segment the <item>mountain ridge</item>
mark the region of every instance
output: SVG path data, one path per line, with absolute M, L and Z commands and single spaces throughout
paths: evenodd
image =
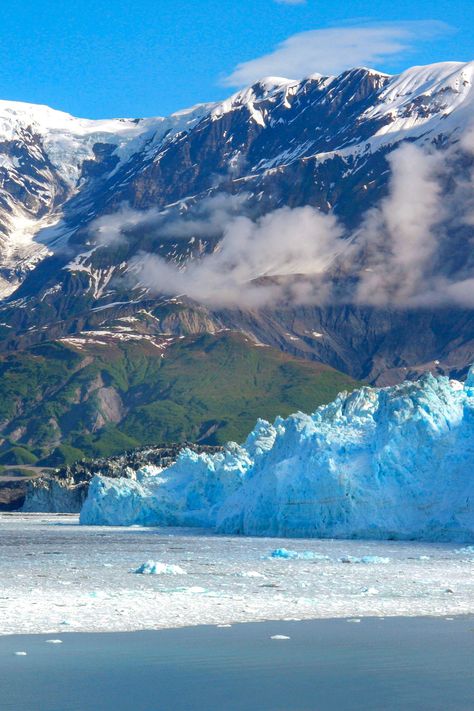
M 212 198 L 228 197 L 228 221 L 243 213 L 256 220 L 283 207 L 291 209 L 309 205 L 322 214 L 334 215 L 346 231 L 357 230 L 366 216 L 389 195 L 393 151 L 404 141 L 438 152 L 457 145 L 474 118 L 473 63 L 448 62 L 409 69 L 394 77 L 368 68 L 352 68 L 333 78 L 314 75 L 300 81 L 270 77 L 239 91 L 225 101 L 199 105 L 164 118 L 87 121 L 60 113 L 54 135 L 47 138 L 61 170 L 54 165 L 39 134 L 24 119 L 20 133 L 0 143 L 0 222 L 4 227 L 0 269 L 4 297 L 0 304 L 0 351 L 27 348 L 45 340 L 80 337 L 80 333 L 99 329 L 117 333 L 117 319 L 132 319 L 129 325 L 136 337 L 153 337 L 168 333 L 177 337 L 231 328 L 296 356 L 326 363 L 357 378 L 385 385 L 430 370 L 461 376 L 474 356 L 472 310 L 455 305 L 407 310 L 358 304 L 288 304 L 252 309 L 239 305 L 218 309 L 190 298 L 158 293 L 135 277 L 135 260 L 140 253 L 155 254 L 179 268 L 219 249 L 221 236 L 202 229 L 193 242 L 164 234 L 161 224 L 126 225 L 125 239 L 104 243 L 101 228 L 111 217 L 119 222 L 125 210 L 154 218 L 207 220 L 206 208 Z M 459 262 L 469 265 L 468 232 L 458 230 L 450 236 Z M 60 126 L 72 122 L 86 138 L 63 139 Z M 17 216 L 21 226 L 12 252 L 8 253 L 8 231 Z M 71 142 L 81 161 L 80 166 L 60 153 L 71 149 Z M 473 156 L 462 156 L 461 172 L 468 176 Z M 0 101 L 0 140 L 7 110 L 12 108 Z M 34 220 L 44 227 L 34 234 Z M 80 175 L 72 188 L 71 175 Z M 16 118 L 9 113 L 10 129 Z M 31 221 L 22 228 L 21 219 Z

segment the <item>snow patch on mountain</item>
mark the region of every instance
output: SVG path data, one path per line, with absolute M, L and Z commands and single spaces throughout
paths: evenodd
M 229 443 L 224 452 L 211 456 L 184 449 L 175 464 L 155 476 L 139 470 L 135 480 L 95 477 L 80 516 L 83 524 L 116 525 L 203 526 L 225 533 L 267 536 L 449 540 L 474 541 L 474 371 L 472 367 L 465 384 L 428 374 L 419 381 L 382 389 L 365 387 L 350 394 L 343 393 L 331 404 L 321 407 L 312 415 L 297 413 L 286 419 L 277 418 L 274 425 L 260 419 L 243 446 Z
M 85 160 L 94 160 L 93 147 L 100 142 L 115 145 L 114 153 L 122 163 L 144 148 L 144 144 L 149 143 L 155 145 L 166 135 L 188 129 L 208 113 L 210 104 L 202 104 L 174 113 L 168 117 L 103 119 L 96 120 L 77 118 L 67 113 L 44 106 L 20 102 L 0 101 L 0 136 L 4 141 L 17 140 L 25 129 L 40 137 L 50 161 L 57 169 L 64 180 L 72 187 L 76 187 L 81 175 L 82 167 Z
M 389 139 L 399 141 L 409 135 L 414 138 L 427 134 L 432 138 L 433 132 L 441 131 L 446 135 L 456 130 L 467 128 L 473 120 L 474 112 L 474 63 L 445 62 L 421 67 L 414 67 L 393 78 L 379 94 L 379 102 L 367 111 L 365 117 L 370 118 L 385 119 L 385 124 L 376 133 L 371 146 L 377 147 Z
M 359 66 L 336 77 L 314 74 L 301 81 L 269 76 L 221 102 L 200 104 L 167 117 L 92 120 L 75 117 L 48 107 L 18 102 L 0 101 L 0 232 L 3 236 L 0 247 L 0 267 L 3 271 L 0 298 L 13 292 L 27 272 L 52 251 L 62 248 L 76 228 L 89 224 L 97 212 L 96 174 L 100 176 L 97 185 L 107 185 L 106 197 L 118 195 L 152 163 L 157 165 L 169 155 L 169 150 L 198 125 L 203 128 L 232 114 L 237 116 L 236 122 L 228 121 L 231 127 L 218 156 L 227 167 L 229 179 L 240 179 L 240 188 L 290 164 L 311 158 L 321 164 L 338 157 L 347 163 L 346 176 L 358 170 L 369 153 L 393 147 L 405 139 L 428 143 L 442 138 L 454 141 L 471 124 L 474 114 L 474 63 L 447 62 L 423 67 L 414 67 L 394 77 Z M 199 199 L 191 183 L 189 195 L 180 195 L 180 202 Z M 169 253 L 168 257 L 180 262 L 187 260 L 187 254 Z M 248 123 L 240 141 L 240 122 Z M 214 189 L 223 177 L 217 169 Z M 65 225 L 70 216 L 72 198 L 73 221 Z M 70 269 L 78 270 L 74 258 Z

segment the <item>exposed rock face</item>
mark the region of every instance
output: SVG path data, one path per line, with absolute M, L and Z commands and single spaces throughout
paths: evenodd
M 358 227 L 364 215 L 387 195 L 391 154 L 404 140 L 443 151 L 457 144 L 474 117 L 473 64 L 449 63 L 415 68 L 395 77 L 359 67 L 335 77 L 312 76 L 300 82 L 264 80 L 217 104 L 202 105 L 166 118 L 139 120 L 85 121 L 46 108 L 0 101 L 0 145 L 3 186 L 0 196 L 1 250 L 0 279 L 0 349 L 19 349 L 41 341 L 116 328 L 117 319 L 140 318 L 140 333 L 184 335 L 234 327 L 258 340 L 303 357 L 325 362 L 360 379 L 387 385 L 432 369 L 454 375 L 463 374 L 474 355 L 473 310 L 460 307 L 402 309 L 342 305 L 244 310 L 207 308 L 188 299 L 165 299 L 155 296 L 131 278 L 133 258 L 144 249 L 177 264 L 216 249 L 216 236 L 203 234 L 190 245 L 187 240 L 165 238 L 160 230 L 130 229 L 125 240 L 104 244 L 91 222 L 129 206 L 139 211 L 152 209 L 174 215 L 196 208 L 212 195 L 240 196 L 247 212 L 255 218 L 282 206 L 296 207 L 310 205 L 336 216 L 347 231 Z M 472 225 L 452 221 L 442 248 L 443 273 L 472 266 Z M 468 177 L 473 167 L 472 154 L 465 151 L 452 171 Z M 122 405 L 107 397 L 101 419 L 114 421 Z
M 21 478 L 0 477 L 0 511 L 13 511 L 21 509 L 24 503 L 29 484 L 28 480 Z

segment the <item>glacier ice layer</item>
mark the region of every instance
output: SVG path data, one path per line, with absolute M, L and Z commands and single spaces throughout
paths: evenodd
M 330 404 L 319 408 L 311 415 L 297 413 L 285 419 L 277 418 L 274 425 L 260 419 L 243 445 L 229 443 L 223 452 L 211 456 L 184 449 L 175 464 L 162 471 L 145 468 L 137 472 L 135 479 L 109 479 L 98 476 L 94 478 L 81 513 L 82 524 L 209 527 L 217 532 L 263 536 L 446 540 L 461 541 L 474 540 L 474 366 L 465 383 L 428 374 L 418 381 L 380 389 L 365 387 L 350 394 L 342 393 Z

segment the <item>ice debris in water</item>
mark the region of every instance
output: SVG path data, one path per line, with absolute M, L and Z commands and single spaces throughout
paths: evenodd
M 149 560 L 142 564 L 134 571 L 136 574 L 149 575 L 187 575 L 186 571 L 178 565 L 170 564 Z
M 184 448 L 174 464 L 154 476 L 139 469 L 135 479 L 94 477 L 81 513 L 82 524 L 112 525 L 197 526 L 212 528 L 220 533 L 288 537 L 363 538 L 474 542 L 474 486 L 474 367 L 464 384 L 428 374 L 418 380 L 380 389 L 364 387 L 349 394 L 343 392 L 330 404 L 320 407 L 311 415 L 296 413 L 285 419 L 277 418 L 273 425 L 260 419 L 243 445 L 228 443 L 223 451 L 216 454 L 199 454 Z
M 58 639 L 49 639 L 45 641 L 47 642 L 45 643 L 57 645 L 58 644 L 62 644 L 62 640 Z
M 460 555 L 467 555 L 471 557 L 474 557 L 474 546 L 470 545 L 456 550 L 456 553 Z
M 272 551 L 269 557 L 275 559 L 288 559 L 292 560 L 296 559 L 303 560 L 329 560 L 328 556 L 316 553 L 312 551 L 299 551 L 289 550 L 285 548 L 279 548 Z
M 373 555 L 367 555 L 360 557 L 350 555 L 346 555 L 339 558 L 340 562 L 344 563 L 359 564 L 387 564 L 390 562 L 390 558 Z
M 27 656 L 27 652 L 21 651 L 19 651 L 14 653 L 15 656 Z
M 273 640 L 288 640 L 292 639 L 288 636 L 284 635 L 275 635 L 271 636 L 272 641 Z
M 249 571 L 243 571 L 238 574 L 242 577 L 249 578 L 265 578 L 265 575 L 257 571 L 251 570 Z

